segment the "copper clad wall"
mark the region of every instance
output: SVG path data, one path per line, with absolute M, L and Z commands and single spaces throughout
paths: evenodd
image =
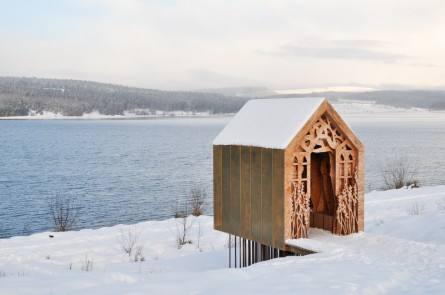
M 225 232 L 259 242 L 278 249 L 285 250 L 284 239 L 284 150 L 241 146 L 214 146 L 214 228 Z

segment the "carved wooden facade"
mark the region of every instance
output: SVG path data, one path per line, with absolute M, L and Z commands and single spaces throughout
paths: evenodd
M 357 148 L 350 142 L 336 124 L 332 123 L 327 114 L 323 114 L 306 134 L 300 144 L 297 144 L 293 150 L 293 164 L 291 184 L 291 204 L 290 208 L 291 224 L 290 234 L 286 236 L 290 238 L 308 238 L 310 226 L 328 230 L 336 234 L 345 235 L 358 231 L 358 188 L 357 184 L 358 176 L 357 168 L 358 164 Z M 311 159 L 316 159 L 317 163 L 311 167 Z M 326 154 L 315 158 L 314 154 Z M 311 180 L 316 177 L 315 183 Z M 317 222 L 314 220 L 323 220 Z
M 285 240 L 299 238 L 311 238 L 310 228 L 320 228 L 338 235 L 345 235 L 364 230 L 364 209 L 363 205 L 364 189 L 364 147 L 349 127 L 332 107 L 327 100 L 323 101 L 285 148 L 267 148 L 259 146 L 229 145 L 214 145 L 214 228 L 279 250 L 289 250 Z

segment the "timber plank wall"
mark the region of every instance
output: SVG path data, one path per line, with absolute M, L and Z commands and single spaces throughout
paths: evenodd
M 284 224 L 285 164 L 284 150 L 234 145 L 215 145 L 213 150 L 214 156 L 214 228 L 238 236 L 281 250 L 285 250 L 284 231 Z

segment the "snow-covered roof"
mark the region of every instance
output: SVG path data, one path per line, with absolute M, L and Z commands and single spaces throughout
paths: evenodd
M 319 107 L 325 99 L 321 97 L 302 97 L 304 98 L 276 99 L 256 99 L 248 101 L 237 114 L 213 141 L 213 145 L 234 145 L 253 146 L 282 149 L 286 148 L 304 125 Z

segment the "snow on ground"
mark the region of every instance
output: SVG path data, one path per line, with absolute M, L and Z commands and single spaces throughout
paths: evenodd
M 419 113 L 417 112 L 425 113 L 429 111 L 427 109 L 417 108 L 404 108 L 386 105 L 378 104 L 373 101 L 362 101 L 344 100 L 340 100 L 336 102 L 331 103 L 340 114 L 346 114 L 353 113 L 351 114 L 360 113 Z
M 194 225 L 189 237 L 193 242 L 180 248 L 176 247 L 173 233 L 176 229 L 174 219 L 144 222 L 133 225 L 120 225 L 102 229 L 60 233 L 41 233 L 26 237 L 16 237 L 0 240 L 0 294 L 445 294 L 445 186 L 414 188 L 379 192 L 375 191 L 365 194 L 365 232 L 343 237 L 335 236 L 325 231 L 311 229 L 312 239 L 292 240 L 288 241 L 320 252 L 308 256 L 279 258 L 241 269 L 228 269 L 227 235 L 212 229 L 212 217 L 203 216 L 194 219 Z M 121 248 L 122 231 L 126 234 L 130 232 L 139 236 L 136 245 L 143 245 L 144 262 L 132 262 Z M 202 224 L 203 233 L 197 246 L 199 224 Z M 92 262 L 92 270 L 85 271 L 88 261 Z M 414 215 L 410 214 L 416 207 L 420 214 Z
M 377 103 L 370 101 L 369 102 L 363 101 L 359 102 L 357 101 L 339 101 L 332 104 L 336 111 L 348 121 L 381 121 L 390 122 L 413 121 L 419 122 L 420 121 L 445 121 L 445 111 L 430 111 L 426 109 L 416 108 L 400 108 L 392 106 L 375 104 Z

